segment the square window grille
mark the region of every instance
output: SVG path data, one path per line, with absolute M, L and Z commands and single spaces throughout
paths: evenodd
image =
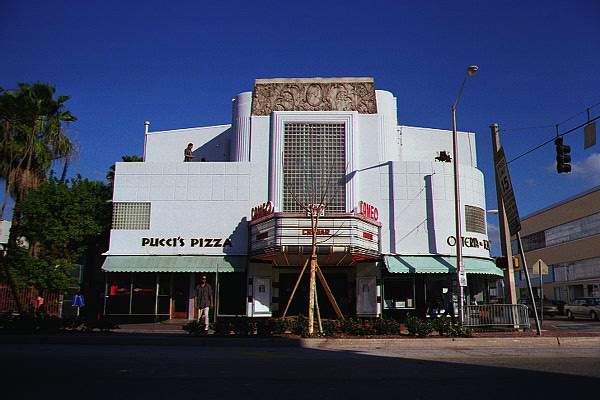
M 486 234 L 485 210 L 477 207 L 466 205 L 465 208 L 466 230 L 469 232 L 474 232 L 484 234 Z
M 303 206 L 324 204 L 326 212 L 344 212 L 346 204 L 345 181 L 346 158 L 345 153 L 345 125 L 341 123 L 284 123 L 283 165 L 284 188 L 283 199 L 283 212 L 303 212 Z
M 148 230 L 150 227 L 150 219 L 151 203 L 145 202 L 118 202 L 113 204 L 113 209 L 112 230 Z

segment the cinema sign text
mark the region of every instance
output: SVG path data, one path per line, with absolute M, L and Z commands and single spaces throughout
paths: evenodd
M 272 202 L 270 201 L 269 201 L 252 208 L 251 213 L 251 220 L 255 220 L 272 214 L 274 213 L 274 207 Z

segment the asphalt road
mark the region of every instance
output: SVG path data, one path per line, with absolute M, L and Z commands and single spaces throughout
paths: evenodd
M 384 396 L 396 399 L 460 399 L 553 398 L 582 396 L 596 390 L 600 382 L 600 348 L 484 348 L 470 347 L 450 349 L 334 349 L 229 347 L 104 345 L 0 344 L 2 393 L 24 399 L 258 399 L 379 399 Z
M 582 319 L 578 318 L 570 321 L 566 316 L 559 315 L 554 317 L 543 316 L 543 319 L 540 318 L 542 323 L 542 327 L 550 331 L 554 330 L 572 332 L 580 332 L 591 333 L 596 332 L 600 333 L 600 322 L 589 319 Z M 533 318 L 531 320 L 532 325 L 536 324 Z

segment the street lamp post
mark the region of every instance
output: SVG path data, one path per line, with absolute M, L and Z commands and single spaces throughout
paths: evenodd
M 464 322 L 464 292 L 463 287 L 466 286 L 466 275 L 462 255 L 462 217 L 460 201 L 459 176 L 458 147 L 458 143 L 456 121 L 456 108 L 462 91 L 468 77 L 476 74 L 478 70 L 478 66 L 470 66 L 467 70 L 456 99 L 452 107 L 453 150 L 454 166 L 455 215 L 456 237 L 456 267 L 458 282 L 458 319 L 461 324 Z

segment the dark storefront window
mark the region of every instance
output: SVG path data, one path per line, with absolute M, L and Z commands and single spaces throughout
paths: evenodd
M 231 315 L 246 315 L 246 273 L 233 273 L 227 273 L 219 274 L 219 287 L 218 310 L 218 315 L 222 316 Z
M 396 309 L 415 308 L 415 284 L 413 278 L 384 278 L 384 309 Z
M 132 274 L 128 273 L 109 273 L 107 276 L 107 287 L 108 285 L 106 303 L 106 314 L 130 314 L 131 296 L 131 280 Z
M 170 301 L 171 279 L 171 275 L 166 273 L 158 273 L 158 287 L 157 310 L 157 314 L 161 314 L 170 315 Z
M 157 273 L 139 273 L 134 275 L 133 280 L 132 309 L 132 314 L 155 314 L 156 308 L 156 297 Z

